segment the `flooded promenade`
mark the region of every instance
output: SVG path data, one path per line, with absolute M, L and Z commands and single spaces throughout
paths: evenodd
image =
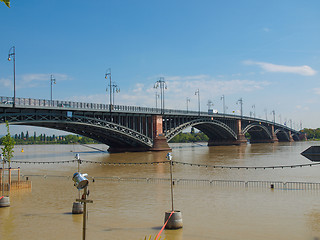
M 292 166 L 311 163 L 299 153 L 318 142 L 295 142 L 293 143 L 261 144 L 234 146 L 207 147 L 206 143 L 188 144 L 171 144 L 173 160 L 184 164 L 174 164 L 174 208 L 182 212 L 184 228 L 177 230 L 166 230 L 160 235 L 168 240 L 197 240 L 206 239 L 229 240 L 241 239 L 252 240 L 265 240 L 270 239 L 285 240 L 320 239 L 320 188 L 308 187 L 310 183 L 320 183 L 320 166 L 267 169 L 249 167 L 284 166 Z M 73 160 L 76 153 L 80 154 L 81 160 L 88 161 L 80 165 L 81 173 L 88 173 L 90 197 L 94 202 L 88 205 L 87 239 L 142 239 L 146 236 L 155 236 L 163 225 L 164 213 L 171 208 L 169 173 L 169 164 L 150 164 L 165 161 L 167 152 L 152 152 L 107 154 L 107 145 L 29 145 L 15 147 L 14 161 L 29 162 L 55 162 Z M 82 239 L 82 215 L 71 215 L 72 205 L 79 193 L 73 185 L 72 176 L 77 170 L 77 162 L 56 164 L 50 163 L 35 164 L 13 163 L 11 167 L 20 167 L 22 176 L 32 181 L 32 189 L 14 191 L 10 193 L 11 208 L 0 208 L 0 240 L 33 239 Z M 276 182 L 274 189 L 270 189 L 270 182 Z M 291 182 L 303 182 L 299 184 L 288 184 Z M 142 165 L 125 163 L 147 163 Z M 216 168 L 210 166 L 221 166 Z

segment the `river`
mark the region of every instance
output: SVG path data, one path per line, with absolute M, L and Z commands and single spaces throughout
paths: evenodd
M 243 239 L 250 240 L 263 240 L 272 239 L 283 240 L 320 239 L 320 189 L 305 189 L 299 185 L 276 185 L 272 190 L 266 181 L 291 182 L 320 182 L 320 166 L 269 169 L 257 168 L 214 168 L 210 166 L 266 167 L 270 166 L 307 164 L 311 162 L 299 154 L 304 150 L 318 142 L 296 142 L 292 143 L 258 144 L 239 146 L 229 146 L 207 147 L 206 143 L 186 144 L 171 144 L 173 160 L 189 164 L 173 164 L 174 188 L 174 208 L 182 212 L 184 228 L 177 230 L 166 230 L 160 235 L 168 240 L 198 240 L 206 239 L 229 240 Z M 14 160 L 24 162 L 56 162 L 74 159 L 75 154 L 79 153 L 82 160 L 92 161 L 100 163 L 82 163 L 79 170 L 83 173 L 88 173 L 90 194 L 88 198 L 94 201 L 88 205 L 87 239 L 131 239 L 139 240 L 151 235 L 155 237 L 162 227 L 165 212 L 171 209 L 169 173 L 169 164 L 145 164 L 141 165 L 113 164 L 108 163 L 147 163 L 165 161 L 167 152 L 120 153 L 112 154 L 105 152 L 108 146 L 99 144 L 86 146 L 85 145 L 38 145 L 16 146 Z M 77 163 L 39 164 L 12 163 L 12 167 L 21 167 L 21 174 L 32 182 L 32 189 L 16 190 L 10 193 L 11 206 L 7 208 L 0 208 L 0 240 L 82 239 L 82 215 L 71 215 L 72 205 L 79 193 L 73 185 L 72 176 L 77 170 Z

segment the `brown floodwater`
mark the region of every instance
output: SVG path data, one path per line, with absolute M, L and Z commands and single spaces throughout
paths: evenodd
M 166 230 L 160 235 L 168 240 L 197 240 L 206 239 L 229 240 L 241 239 L 252 240 L 263 240 L 272 239 L 283 240 L 320 239 L 320 190 L 307 190 L 301 187 L 285 188 L 280 185 L 272 189 L 266 185 L 247 186 L 233 182 L 226 183 L 231 180 L 244 182 L 259 181 L 302 182 L 320 182 L 320 166 L 277 169 L 236 169 L 203 167 L 175 164 L 174 171 L 175 184 L 174 189 L 174 208 L 182 212 L 184 229 L 174 230 Z M 90 194 L 88 198 L 94 201 L 88 205 L 87 239 L 142 239 L 146 236 L 156 236 L 163 224 L 165 212 L 171 209 L 170 187 L 169 176 L 169 164 L 121 165 L 110 165 L 105 163 L 123 163 L 165 161 L 166 152 L 123 153 L 113 154 L 106 153 L 107 145 L 92 145 L 88 146 L 78 145 L 28 145 L 30 146 L 15 146 L 15 160 L 36 162 L 73 160 L 75 153 L 79 153 L 82 160 L 95 161 L 103 163 L 85 163 L 80 165 L 81 173 L 88 173 Z M 32 189 L 11 191 L 10 196 L 11 207 L 0 209 L 0 240 L 51 239 L 82 239 L 82 215 L 71 215 L 72 205 L 79 193 L 73 185 L 72 176 L 77 170 L 77 163 L 55 164 L 23 164 L 13 163 L 12 167 L 21 167 L 21 174 L 32 182 Z M 193 164 L 233 166 L 268 166 L 306 164 L 310 162 L 299 153 L 317 142 L 297 142 L 295 143 L 260 144 L 240 146 L 207 147 L 205 143 L 195 144 L 171 144 L 173 160 Z M 211 180 L 202 182 L 194 180 Z M 220 182 L 212 180 L 224 180 Z

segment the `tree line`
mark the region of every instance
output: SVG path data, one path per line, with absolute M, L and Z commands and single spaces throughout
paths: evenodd
M 37 135 L 35 131 L 31 137 L 28 131 L 26 132 L 21 132 L 20 134 L 16 134 L 12 136 L 14 140 L 17 145 L 32 144 L 69 144 L 76 143 L 89 144 L 98 143 L 98 142 L 90 138 L 78 135 L 60 135 L 58 136 L 54 135 L 48 136 L 50 135 L 43 134 Z M 209 139 L 207 135 L 200 131 L 196 133 L 193 127 L 190 132 L 182 132 L 177 135 L 171 139 L 170 143 L 178 143 L 199 142 L 207 142 Z M 320 128 L 314 129 L 308 129 L 306 128 L 300 131 L 306 133 L 308 140 L 320 140 Z M 0 139 L 0 145 L 3 145 L 3 141 L 5 140 L 5 136 Z M 249 135 L 245 137 L 250 137 Z
M 194 128 L 192 127 L 190 132 L 182 132 L 180 133 L 170 140 L 170 143 L 180 143 L 197 142 L 207 142 L 209 139 L 207 135 L 206 135 L 202 132 L 201 131 L 196 133 Z
M 300 132 L 306 133 L 307 139 L 310 140 L 320 140 L 320 128 L 314 129 L 305 128 Z
M 45 134 L 40 134 L 38 137 L 35 131 L 34 134 L 30 136 L 28 130 L 26 133 L 22 132 L 20 134 L 16 134 L 12 137 L 14 140 L 16 145 L 38 144 L 66 144 L 79 143 L 86 144 L 97 143 L 97 142 L 90 138 L 78 135 L 62 135 L 58 136 L 54 135 L 54 134 L 50 136 Z M 0 145 L 2 145 L 5 139 L 5 137 L 1 137 L 3 138 L 0 138 Z

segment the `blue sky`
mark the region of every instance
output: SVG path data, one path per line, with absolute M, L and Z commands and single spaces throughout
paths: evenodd
M 112 68 L 112 78 L 122 90 L 115 97 L 115 104 L 155 107 L 155 94 L 154 83 L 163 76 L 169 88 L 165 92 L 166 108 L 186 109 L 186 97 L 190 98 L 189 109 L 197 110 L 197 97 L 194 92 L 199 88 L 201 100 L 201 109 L 206 111 L 208 99 L 214 102 L 214 109 L 222 112 L 221 96 L 225 95 L 228 113 L 239 110 L 238 99 L 243 98 L 244 115 L 250 115 L 254 104 L 256 116 L 271 119 L 271 111 L 275 109 L 277 122 L 291 119 L 297 125 L 302 121 L 303 127 L 315 128 L 319 127 L 320 113 L 319 109 L 320 91 L 319 73 L 320 69 L 320 1 L 274 0 L 265 1 L 249 0 L 209 1 L 169 0 L 154 1 L 146 0 L 93 0 L 43 1 L 38 0 L 18 1 L 12 0 L 10 10 L 1 2 L 0 9 L 1 30 L 0 47 L 0 96 L 13 96 L 13 64 L 7 61 L 8 52 L 11 46 L 16 46 L 16 59 L 17 97 L 50 99 L 50 75 L 53 74 L 57 83 L 53 88 L 53 99 L 104 103 L 108 103 L 107 81 L 104 76 L 108 68 Z M 3 125 L 0 129 L 0 135 L 5 132 Z

